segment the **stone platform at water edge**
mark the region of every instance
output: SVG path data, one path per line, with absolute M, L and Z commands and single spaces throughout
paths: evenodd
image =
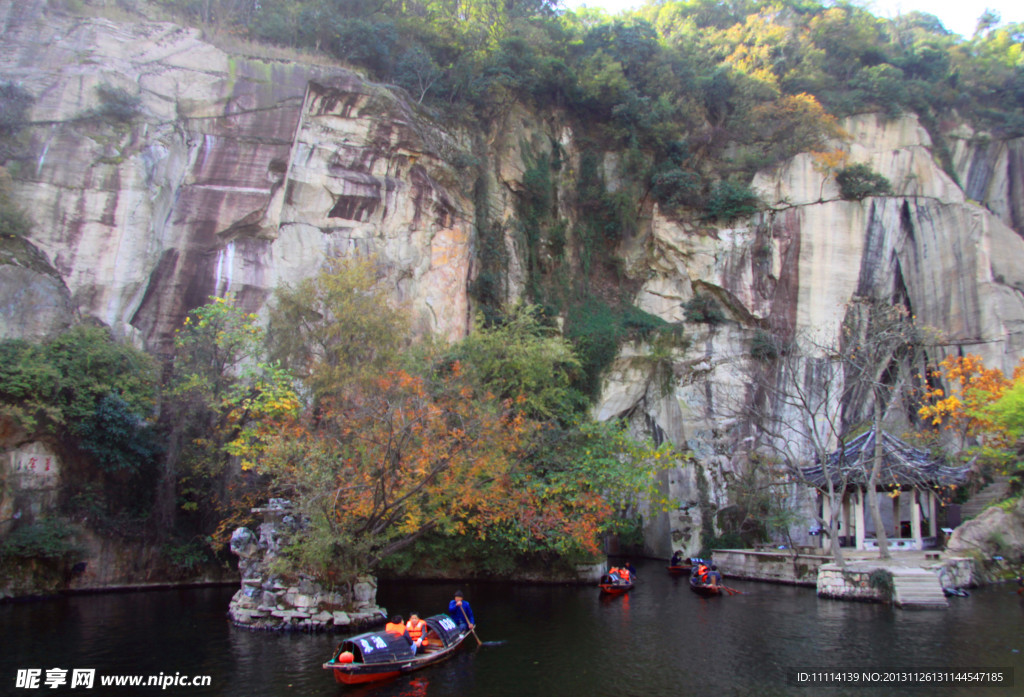
M 968 558 L 944 556 L 939 550 L 911 551 L 892 551 L 890 560 L 879 559 L 877 551 L 844 550 L 845 568 L 840 568 L 824 550 L 715 550 L 713 556 L 725 576 L 731 577 L 815 587 L 819 596 L 837 599 L 888 602 L 905 609 L 918 608 L 932 609 L 949 607 L 943 588 L 962 588 L 973 585 L 973 562 Z M 887 589 L 877 587 L 871 583 L 871 575 L 880 568 L 892 573 L 893 585 L 891 596 Z

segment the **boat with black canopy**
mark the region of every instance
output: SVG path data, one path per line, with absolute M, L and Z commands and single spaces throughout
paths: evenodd
M 614 568 L 607 573 L 603 574 L 598 584 L 602 594 L 609 595 L 621 595 L 632 589 L 634 584 L 631 578 L 625 579 L 616 572 Z
M 423 643 L 416 653 L 404 636 L 381 631 L 364 633 L 345 640 L 338 645 L 331 660 L 323 664 L 323 668 L 332 671 L 336 681 L 345 684 L 357 684 L 383 680 L 420 669 L 447 659 L 460 647 L 470 632 L 469 628 L 459 626 L 446 613 L 424 618 L 427 627 Z

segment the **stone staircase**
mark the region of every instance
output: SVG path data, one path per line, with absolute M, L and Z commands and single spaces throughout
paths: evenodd
M 905 609 L 946 609 L 949 605 L 936 573 L 925 569 L 907 569 L 891 569 L 893 580 L 893 602 L 895 606 Z
M 989 505 L 1006 497 L 1009 491 L 1009 479 L 1004 476 L 1000 476 L 983 488 L 962 505 L 961 510 L 961 515 L 963 520 L 967 520 L 975 517 L 979 514 Z

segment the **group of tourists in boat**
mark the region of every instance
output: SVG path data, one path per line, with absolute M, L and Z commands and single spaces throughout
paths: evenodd
M 739 592 L 723 585 L 722 576 L 716 565 L 708 560 L 684 557 L 681 550 L 675 551 L 666 568 L 670 574 L 676 576 L 689 575 L 690 589 L 697 593 L 705 596 L 719 595 L 724 591 L 730 594 Z
M 363 683 L 391 678 L 441 661 L 451 656 L 471 633 L 475 636 L 475 618 L 471 607 L 461 591 L 456 591 L 446 612 L 421 619 L 417 613 L 411 613 L 407 622 L 401 615 L 393 616 L 382 631 L 364 633 L 345 640 L 338 645 L 331 660 L 323 664 L 324 669 L 331 670 L 337 682 L 347 684 Z
M 602 593 L 616 595 L 624 593 L 632 589 L 636 578 L 636 571 L 631 563 L 626 562 L 626 564 L 620 567 L 613 566 L 609 568 L 608 572 L 602 575 L 599 585 Z
M 709 596 L 720 595 L 725 588 L 722 583 L 722 576 L 715 564 L 703 559 L 693 559 L 691 575 L 689 581 L 691 590 L 701 595 Z

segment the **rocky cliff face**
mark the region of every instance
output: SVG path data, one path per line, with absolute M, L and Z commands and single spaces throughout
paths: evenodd
M 467 289 L 475 273 L 476 223 L 482 215 L 499 223 L 514 217 L 514 192 L 521 188 L 531 143 L 559 144 L 569 172 L 581 164 L 571 129 L 517 109 L 492 133 L 451 133 L 433 122 L 400 95 L 339 68 L 229 54 L 204 41 L 198 32 L 165 23 L 123 23 L 45 14 L 45 3 L 0 1 L 3 42 L 0 73 L 33 93 L 30 155 L 17 164 L 18 193 L 36 224 L 29 242 L 40 253 L 38 265 L 0 263 L 2 336 L 43 336 L 80 317 L 96 319 L 154 351 L 165 351 L 185 313 L 214 295 L 234 293 L 249 311 L 261 311 L 274 287 L 316 272 L 327 257 L 374 253 L 387 268 L 396 298 L 411 305 L 421 330 L 455 338 L 467 331 L 472 310 Z M 849 161 L 866 163 L 893 182 L 893 195 L 847 202 L 806 153 L 754 179 L 767 211 L 724 227 L 673 221 L 655 208 L 620 251 L 632 276 L 644 280 L 636 304 L 671 323 L 684 320 L 683 306 L 697 291 L 711 293 L 726 307 L 729 321 L 720 326 L 688 325 L 691 346 L 674 357 L 672 389 L 666 392 L 625 348 L 596 407 L 601 419 L 629 414 L 639 425 L 692 450 L 701 468 L 688 467 L 666 473 L 668 492 L 684 503 L 678 511 L 649 521 L 651 551 L 667 555 L 672 546 L 695 552 L 710 513 L 727 503 L 727 483 L 735 468 L 736 430 L 726 405 L 742 392 L 751 336 L 762 327 L 794 337 L 808 331 L 834 336 L 852 296 L 900 289 L 920 322 L 941 331 L 949 345 L 932 357 L 961 350 L 981 354 L 989 365 L 1011 368 L 1024 347 L 1024 142 L 993 142 L 962 128 L 951 135 L 958 183 L 937 164 L 929 136 L 912 115 L 889 121 L 867 114 L 847 122 Z M 101 84 L 141 97 L 138 117 L 126 124 L 103 119 Z M 509 236 L 508 294 L 515 298 L 525 284 L 516 241 Z M 614 179 L 616 157 L 604 161 L 609 180 Z
M 406 102 L 344 70 L 230 55 L 203 41 L 197 32 L 166 23 L 115 24 L 106 20 L 46 16 L 43 3 L 0 3 L 5 45 L 0 72 L 34 94 L 31 158 L 18 163 L 19 192 L 35 223 L 32 243 L 48 258 L 67 287 L 75 308 L 156 351 L 164 351 L 186 312 L 215 295 L 234 293 L 249 311 L 261 310 L 272 288 L 315 272 L 328 256 L 374 252 L 390 270 L 397 298 L 409 301 L 423 328 L 454 337 L 466 331 L 468 307 L 465 291 L 471 258 L 472 208 L 457 170 L 447 163 L 459 149 L 451 136 L 419 119 Z M 104 118 L 101 85 L 140 97 L 139 117 L 127 124 Z
M 892 120 L 866 114 L 843 124 L 852 141 L 842 144 L 852 163 L 865 163 L 891 181 L 894 195 L 855 201 L 841 200 L 835 181 L 816 169 L 811 154 L 800 154 L 776 171 L 759 173 L 753 184 L 770 210 L 734 226 L 704 232 L 670 221 L 655 213 L 651 226 L 650 275 L 640 294 L 640 307 L 672 322 L 684 319 L 682 306 L 699 289 L 723 299 L 732 321 L 717 328 L 692 327 L 692 347 L 677 359 L 678 384 L 670 395 L 661 394 L 623 355 L 598 408 L 602 418 L 640 412 L 673 442 L 689 444 L 702 464 L 714 506 L 726 501 L 721 488 L 737 469 L 736 395 L 744 395 L 752 332 L 765 326 L 785 336 L 815 335 L 826 344 L 835 337 L 853 296 L 887 297 L 900 290 L 919 324 L 937 330 L 945 346 L 933 349 L 930 359 L 937 362 L 949 354 L 973 352 L 1008 373 L 1024 353 L 1024 273 L 1021 266 L 1024 244 L 1014 211 L 1020 207 L 1020 141 L 996 144 L 960 138 L 955 142 L 960 181 L 974 181 L 975 202 L 936 162 L 928 134 L 911 115 Z M 700 491 L 683 475 L 669 491 L 688 504 L 661 525 L 676 531 L 711 522 L 693 519 L 700 506 Z

